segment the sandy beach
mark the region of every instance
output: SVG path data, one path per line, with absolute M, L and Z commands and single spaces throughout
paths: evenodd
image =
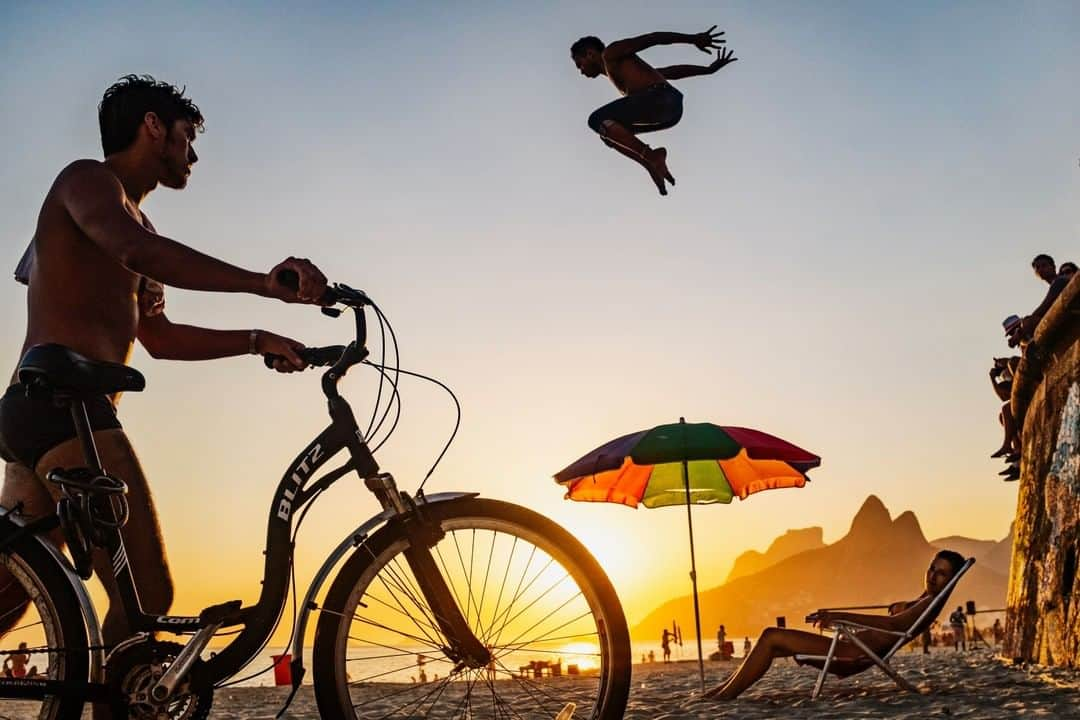
M 842 681 L 831 678 L 818 702 L 808 698 L 817 674 L 785 660 L 778 661 L 763 680 L 734 702 L 696 701 L 699 690 L 697 662 L 635 665 L 626 719 L 684 720 L 722 718 L 758 719 L 773 718 L 918 718 L 937 717 L 1002 719 L 1019 717 L 1080 718 L 1080 671 L 1037 667 L 1013 666 L 984 649 L 962 654 L 941 650 L 929 655 L 903 652 L 895 661 L 896 668 L 924 692 L 920 695 L 901 692 L 877 669 Z M 235 688 L 219 692 L 210 718 L 252 720 L 274 717 L 287 693 L 284 688 Z M 310 686 L 305 686 L 285 717 L 299 719 L 318 718 Z M 722 681 L 737 664 L 733 662 L 706 662 L 706 679 L 709 686 Z

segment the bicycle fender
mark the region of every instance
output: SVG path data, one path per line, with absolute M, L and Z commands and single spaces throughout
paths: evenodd
M 312 609 L 316 608 L 315 599 L 329 575 L 346 555 L 364 542 L 369 535 L 395 514 L 392 510 L 386 510 L 370 518 L 346 536 L 342 541 L 330 554 L 313 578 L 302 603 L 290 647 L 292 654 L 292 679 L 294 687 L 298 686 L 305 672 L 303 664 L 303 644 L 308 617 Z M 443 492 L 423 496 L 423 501 L 415 500 L 418 506 L 438 504 L 464 498 L 476 497 L 479 493 L 471 492 Z
M 33 540 L 39 543 L 49 554 L 60 569 L 75 593 L 88 634 L 88 640 L 90 647 L 98 649 L 91 650 L 90 663 L 90 682 L 104 683 L 104 673 L 105 657 L 100 622 L 85 585 L 65 555 L 46 539 L 39 535 L 34 535 Z M 8 515 L 0 520 L 0 538 L 8 532 L 20 529 L 26 524 L 19 518 Z

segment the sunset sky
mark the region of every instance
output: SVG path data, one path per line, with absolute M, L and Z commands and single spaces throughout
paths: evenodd
M 632 8 L 615 0 L 584 3 L 156 3 L 0 4 L 0 109 L 4 154 L 0 178 L 0 263 L 13 268 L 33 232 L 41 200 L 59 169 L 76 158 L 101 156 L 95 109 L 105 88 L 122 74 L 143 72 L 184 86 L 207 118 L 193 175 L 185 191 L 157 190 L 143 207 L 163 234 L 238 265 L 264 272 L 290 253 L 312 258 L 331 278 L 368 290 L 395 323 L 405 368 L 435 375 L 455 389 L 464 408 L 460 436 L 426 490 L 472 490 L 536 508 L 575 532 L 608 568 L 632 620 L 689 587 L 685 512 L 569 503 L 550 475 L 611 437 L 680 418 L 765 429 L 823 456 L 809 486 L 694 510 L 700 584 L 717 586 L 743 550 L 761 549 L 788 528 L 822 525 L 827 543 L 840 537 L 867 494 L 877 494 L 894 514 L 913 509 L 929 539 L 952 534 L 999 540 L 1013 519 L 1017 486 L 1000 481 L 998 407 L 987 377 L 992 357 L 1009 355 L 1000 322 L 1036 307 L 1046 289 L 1029 268 L 1036 252 L 1080 261 L 1080 94 L 1080 8 L 1074 3 L 670 2 Z M 197 365 L 152 360 L 138 347 L 131 362 L 147 376 L 147 391 L 125 397 L 119 413 L 153 482 L 179 590 L 177 612 L 257 593 L 270 497 L 288 462 L 327 422 L 317 373 L 277 377 L 251 356 Z M 683 122 L 648 142 L 666 146 L 677 186 L 661 199 L 642 170 L 605 148 L 584 122 L 592 109 L 617 97 L 609 82 L 582 78 L 569 58 L 569 43 L 587 33 L 611 40 L 656 30 L 700 32 L 717 22 L 740 60 L 714 76 L 676 82 L 686 96 Z M 224 328 L 267 328 L 313 345 L 346 342 L 352 329 L 308 309 L 256 298 L 168 291 L 167 313 L 175 321 Z M 452 430 L 453 408 L 441 391 L 413 381 L 403 384 L 403 420 L 378 460 L 413 489 Z M 301 579 L 377 506 L 358 481 L 342 481 L 306 521 L 298 556 Z M 25 330 L 25 289 L 0 282 L 0 342 L 13 369 Z M 371 379 L 358 370 L 341 386 L 361 417 L 370 411 Z M 656 65 L 709 62 L 691 45 L 647 50 Z

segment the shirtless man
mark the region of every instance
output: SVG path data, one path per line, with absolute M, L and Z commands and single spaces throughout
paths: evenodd
M 747 657 L 725 683 L 705 693 L 702 697 L 723 700 L 734 699 L 761 678 L 768 670 L 774 658 L 798 655 L 827 655 L 833 639 L 826 636 L 794 629 L 769 627 L 764 631 Z M 815 624 L 823 628 L 835 621 L 850 621 L 881 630 L 905 632 L 923 613 L 933 600 L 961 569 L 966 562 L 962 555 L 950 550 L 942 550 L 936 554 L 926 572 L 924 592 L 913 601 L 892 603 L 889 615 L 880 615 L 821 610 L 813 614 Z M 896 636 L 874 630 L 858 632 L 859 639 L 878 654 L 886 651 L 896 640 Z M 839 641 L 836 650 L 836 658 L 853 659 L 865 657 L 856 644 L 846 641 Z
M 126 363 L 136 338 L 155 359 L 198 360 L 249 354 L 276 354 L 275 368 L 282 373 L 304 369 L 299 342 L 261 330 L 215 330 L 173 323 L 164 312 L 164 285 L 202 291 L 243 292 L 289 302 L 316 303 L 326 288 L 326 277 L 306 259 L 288 258 L 267 274 L 245 270 L 208 256 L 157 233 L 139 205 L 159 184 L 176 189 L 184 188 L 197 157 L 192 145 L 204 119 L 197 107 L 176 88 L 148 77 L 126 76 L 107 90 L 98 110 L 105 161 L 77 160 L 60 171 L 40 209 L 28 270 L 28 325 L 22 352 L 36 345 L 55 342 L 93 360 Z M 52 513 L 58 493 L 43 478 L 50 469 L 86 465 L 68 411 L 39 398 L 29 398 L 16 377 L 0 401 L 0 452 L 7 462 L 0 504 L 30 517 Z M 167 614 L 173 598 L 173 588 L 152 496 L 140 463 L 115 413 L 116 398 L 101 396 L 86 404 L 104 469 L 128 483 L 129 519 L 123 530 L 128 559 L 145 613 Z M 93 564 L 109 595 L 109 610 L 102 625 L 105 643 L 110 646 L 128 635 L 108 557 L 98 549 Z M 0 638 L 18 622 L 25 599 L 22 588 L 0 567 Z M 275 281 L 279 270 L 290 269 L 299 276 L 299 290 L 288 289 Z M 56 530 L 50 539 L 59 546 L 64 540 Z
M 571 56 L 579 71 L 589 79 L 605 74 L 624 97 L 600 108 L 589 116 L 588 124 L 607 145 L 642 165 L 649 173 L 662 196 L 667 194 L 665 180 L 674 186 L 675 180 L 666 166 L 666 149 L 662 147 L 653 149 L 638 139 L 637 134 L 672 128 L 681 118 L 683 109 L 681 93 L 669 84 L 668 80 L 711 74 L 737 60 L 731 51 L 720 50 L 722 32 L 715 32 L 715 25 L 706 32 L 695 34 L 657 32 L 618 41 L 606 46 L 599 38 L 592 36 L 582 37 L 571 46 Z M 719 50 L 716 59 L 709 66 L 681 65 L 655 69 L 639 57 L 638 53 L 650 47 L 677 43 L 691 44 L 709 55 L 714 48 Z

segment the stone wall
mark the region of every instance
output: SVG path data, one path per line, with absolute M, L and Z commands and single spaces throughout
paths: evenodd
M 1034 341 L 1023 358 L 1014 381 L 1011 406 L 1022 435 L 1021 473 L 1007 603 L 1008 610 L 1004 654 L 1015 659 L 1046 664 L 1080 667 L 1080 579 L 1076 570 L 1080 553 L 1080 280 L 1073 279 L 1036 330 Z

